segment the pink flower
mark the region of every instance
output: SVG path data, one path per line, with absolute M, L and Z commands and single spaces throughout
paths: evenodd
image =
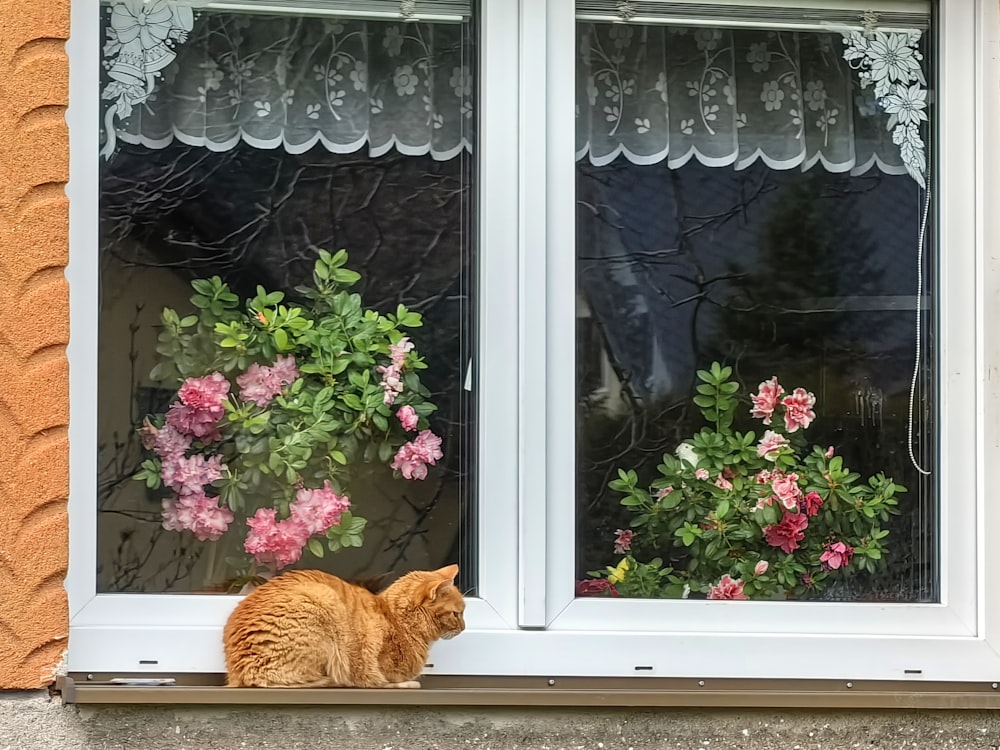
M 397 413 L 397 417 L 404 429 L 408 431 L 416 430 L 418 425 L 418 416 L 412 406 L 407 405 L 400 408 Z
M 407 353 L 414 349 L 414 344 L 410 342 L 408 337 L 404 337 L 396 344 L 390 344 L 389 348 L 392 365 L 401 370 L 405 364 Z
M 772 505 L 774 500 L 776 499 L 776 495 L 769 495 L 760 498 L 756 504 L 755 509 L 760 510 L 764 508 Z
M 824 455 L 828 459 L 833 457 L 834 453 L 834 446 L 830 445 Z
M 286 386 L 295 382 L 300 376 L 300 372 L 297 367 L 295 358 L 291 355 L 285 356 L 278 355 L 275 362 L 270 368 L 272 376 L 275 377 L 282 386 Z
M 709 473 L 707 469 L 701 468 L 696 470 L 695 477 L 700 480 L 707 480 L 709 477 Z
M 765 560 L 761 560 L 756 563 L 754 570 L 754 576 L 758 577 L 765 574 L 769 567 L 769 562 Z
M 142 426 L 136 429 L 136 433 L 139 435 L 141 443 L 144 449 L 153 451 L 156 438 L 160 430 L 150 421 L 148 417 L 144 417 Z
M 786 396 L 781 402 L 786 408 L 784 419 L 787 431 L 791 433 L 796 431 L 800 428 L 807 428 L 815 418 L 815 413 L 812 409 L 816 400 L 814 395 L 801 388 L 796 388 L 791 395 Z
M 198 378 L 187 378 L 178 391 L 178 396 L 183 404 L 193 409 L 210 412 L 218 419 L 224 412 L 223 404 L 229 394 L 230 383 L 220 372 L 214 372 L 208 375 Z
M 791 510 L 797 509 L 799 501 L 802 496 L 801 488 L 797 484 L 799 477 L 795 472 L 778 477 L 772 481 L 772 490 L 786 509 Z
M 197 409 L 179 402 L 173 402 L 169 408 L 166 417 L 166 424 L 183 435 L 199 438 L 205 444 L 213 442 L 221 437 L 216 425 L 223 414 L 213 411 Z
M 228 529 L 229 525 L 235 519 L 233 514 L 228 507 L 220 507 L 216 497 L 209 497 L 200 492 L 182 495 L 172 500 L 163 500 L 162 525 L 166 531 L 191 531 L 201 541 L 217 541 Z
M 755 476 L 755 482 L 758 484 L 769 484 L 776 478 L 783 474 L 778 470 L 773 471 L 763 470 L 756 475 Z
M 247 519 L 247 525 L 251 528 L 244 543 L 244 550 L 262 564 L 269 564 L 279 569 L 295 563 L 301 558 L 302 550 L 310 535 L 302 523 L 294 519 L 276 521 L 276 511 L 272 508 L 260 508 L 253 517 Z
M 727 479 L 721 474 L 715 481 L 715 485 L 719 488 L 727 491 L 732 490 L 733 486 L 732 482 Z
M 779 523 L 765 527 L 764 531 L 765 539 L 769 545 L 780 548 L 785 552 L 790 554 L 799 548 L 799 544 L 804 538 L 804 531 L 808 525 L 808 521 L 804 513 L 790 513 L 786 512 Z
M 708 595 L 708 599 L 713 600 L 747 600 L 748 598 L 744 592 L 744 581 L 733 579 L 726 573 L 715 586 L 711 587 Z
M 245 373 L 236 379 L 243 400 L 253 403 L 262 408 L 266 408 L 274 398 L 282 392 L 283 388 L 297 380 L 300 374 L 293 356 L 284 357 L 278 356 L 273 366 L 267 366 L 254 363 L 250 365 Z
M 620 596 L 616 588 L 604 578 L 582 580 L 577 582 L 575 591 L 577 597 L 599 596 L 608 595 L 612 597 L 618 597 Z
M 383 376 L 380 385 L 384 391 L 384 404 L 390 406 L 394 403 L 396 396 L 403 391 L 404 385 L 401 372 L 398 366 L 393 363 L 388 366 L 379 366 L 375 369 Z
M 163 458 L 161 468 L 161 477 L 163 484 L 181 495 L 202 493 L 205 486 L 219 479 L 226 467 L 222 462 L 222 456 L 216 455 L 209 457 L 198 454 L 186 458 L 182 455 L 170 455 Z
M 163 459 L 174 457 L 181 456 L 190 448 L 192 440 L 189 435 L 184 435 L 172 426 L 168 424 L 163 428 L 158 430 L 153 441 L 152 449 Z
M 441 439 L 429 430 L 423 430 L 418 435 L 416 439 L 401 446 L 391 464 L 391 468 L 400 471 L 405 479 L 411 479 L 424 480 L 427 475 L 426 465 L 435 465 L 436 461 L 442 458 L 443 454 L 440 448 Z
M 634 537 L 634 531 L 628 530 L 616 529 L 616 537 L 614 545 L 614 554 L 621 555 L 630 550 L 632 541 Z
M 785 392 L 783 387 L 777 381 L 776 375 L 770 379 L 759 384 L 758 395 L 750 395 L 753 405 L 751 416 L 762 419 L 765 424 L 771 424 L 773 412 L 777 406 L 781 395 Z
M 800 512 L 804 512 L 807 516 L 812 517 L 816 516 L 824 502 L 821 496 L 816 491 L 811 491 L 804 496 L 799 502 L 799 508 Z
M 275 388 L 276 383 L 270 376 L 270 369 L 257 363 L 253 363 L 248 368 L 246 372 L 235 379 L 240 389 L 241 398 L 245 401 L 253 403 L 262 408 L 266 408 L 276 395 L 280 392 L 280 388 Z
M 854 549 L 842 542 L 836 542 L 827 545 L 820 558 L 825 567 L 836 570 L 848 566 L 854 554 Z
M 309 536 L 317 534 L 323 534 L 330 528 L 338 524 L 343 513 L 350 509 L 351 502 L 346 496 L 339 496 L 333 491 L 329 480 L 325 480 L 323 488 L 317 489 L 302 488 L 297 491 L 295 500 L 290 505 L 290 515 L 291 519 L 300 523 Z
M 764 434 L 760 442 L 757 447 L 757 455 L 770 461 L 775 461 L 782 448 L 789 444 L 788 439 L 781 435 L 768 429 Z
M 675 490 L 672 486 L 668 486 L 659 490 L 656 495 L 657 499 L 661 499 L 665 497 Z

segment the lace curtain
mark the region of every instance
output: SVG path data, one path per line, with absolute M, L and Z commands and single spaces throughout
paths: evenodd
M 470 148 L 473 105 L 467 26 L 459 24 L 395 23 L 205 12 L 195 17 L 190 8 L 162 0 L 144 4 L 139 0 L 116 0 L 111 6 L 106 28 L 104 99 L 106 103 L 103 153 L 110 156 L 117 140 L 161 149 L 174 139 L 222 152 L 243 141 L 257 148 L 281 148 L 300 154 L 319 144 L 333 152 L 350 153 L 366 146 L 374 157 L 394 148 L 406 155 L 431 154 L 435 159 L 447 160 Z
M 865 35 L 659 27 L 622 24 L 578 25 L 577 153 L 600 166 L 622 155 L 638 165 L 664 161 L 676 168 L 694 157 L 707 166 L 732 166 L 741 170 L 760 158 L 773 169 L 808 168 L 820 162 L 829 171 L 864 173 L 874 164 L 887 173 L 910 173 L 921 181 L 924 167 L 918 126 L 925 116 L 925 80 L 920 69 L 919 32 Z M 905 153 L 899 148 L 902 142 L 911 147 Z
M 222 152 L 242 141 L 259 148 L 282 148 L 298 154 L 318 145 L 340 154 L 366 148 L 374 157 L 396 148 L 400 153 L 448 159 L 471 148 L 474 102 L 468 25 L 353 21 L 204 12 L 195 17 L 190 8 L 167 0 L 112 0 L 105 20 L 103 153 L 110 157 L 118 140 L 160 149 L 175 139 Z M 639 165 L 661 162 L 677 168 L 695 157 L 705 165 L 744 168 L 759 158 L 775 169 L 823 167 L 829 171 L 863 173 L 874 165 L 889 173 L 909 173 L 923 186 L 926 167 L 921 125 L 926 118 L 926 80 L 921 69 L 920 32 L 820 33 L 670 27 L 620 24 L 578 24 L 576 147 L 578 156 L 603 165 L 621 155 Z

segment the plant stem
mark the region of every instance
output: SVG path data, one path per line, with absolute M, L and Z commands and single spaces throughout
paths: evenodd
M 217 543 L 213 542 L 209 546 L 206 571 L 205 575 L 204 584 L 206 588 L 211 586 L 214 584 L 216 561 L 217 563 Z

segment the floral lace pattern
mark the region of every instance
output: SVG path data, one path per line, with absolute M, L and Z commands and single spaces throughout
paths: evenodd
M 160 149 L 175 140 L 224 151 L 243 141 L 257 148 L 282 148 L 300 154 L 318 143 L 334 153 L 354 152 L 366 146 L 375 157 L 394 148 L 407 155 L 431 154 L 436 159 L 448 159 L 470 148 L 473 107 L 473 82 L 466 29 L 462 25 L 261 16 L 209 12 L 183 17 L 190 38 L 167 55 L 125 58 L 113 41 L 123 37 L 119 19 L 145 7 L 142 32 L 136 32 L 141 44 L 181 37 L 173 3 L 163 0 L 143 4 L 142 0 L 112 0 L 105 53 L 106 86 L 104 98 L 123 97 L 105 116 L 104 154 L 111 155 L 117 139 Z M 116 72 L 125 64 L 134 64 L 137 89 L 123 90 Z
M 110 157 L 118 140 L 161 148 L 175 139 L 223 151 L 240 143 L 301 153 L 318 144 L 343 154 L 366 146 L 375 157 L 395 147 L 400 153 L 447 159 L 469 149 L 472 141 L 473 87 L 465 28 L 459 25 L 377 22 L 204 13 L 196 21 L 189 7 L 171 0 L 111 0 L 107 13 L 104 76 L 105 123 L 102 153 Z M 693 157 L 707 165 L 743 168 L 760 158 L 774 169 L 809 168 L 818 162 L 832 171 L 866 172 L 874 163 L 888 173 L 909 173 L 923 187 L 927 160 L 919 125 L 926 120 L 926 80 L 921 68 L 920 31 L 843 34 L 844 54 L 836 52 L 833 34 L 616 24 L 578 24 L 576 155 L 601 166 L 622 155 L 637 164 L 665 161 L 677 168 Z
M 106 43 L 103 51 L 105 79 L 101 97 L 109 103 L 105 113 L 105 130 L 107 135 L 102 155 L 109 156 L 115 148 L 114 121 L 128 119 L 136 107 L 148 101 L 163 70 L 173 62 L 176 56 L 175 46 L 186 41 L 193 26 L 193 14 L 190 7 L 168 0 L 117 0 L 107 8 Z
M 846 58 L 840 54 L 840 34 L 709 28 L 661 27 L 621 24 L 578 24 L 576 155 L 600 166 L 622 155 L 638 165 L 664 161 L 677 168 L 693 157 L 708 166 L 732 166 L 741 170 L 760 158 L 773 169 L 809 168 L 819 162 L 831 171 L 863 173 L 876 163 L 885 173 L 910 173 L 915 161 L 920 94 L 902 86 L 904 80 L 918 81 L 920 56 L 914 49 L 920 35 L 880 35 L 865 46 L 862 58 Z M 897 54 L 879 54 L 883 38 Z M 885 111 L 890 113 L 892 138 L 885 126 Z M 896 86 L 883 92 L 884 79 Z
M 897 145 L 907 171 L 922 187 L 926 187 L 925 173 L 927 164 L 924 144 L 920 131 L 921 122 L 927 121 L 927 82 L 921 67 L 922 55 L 918 47 L 922 32 L 914 30 L 907 32 L 875 32 L 868 34 L 853 32 L 844 35 L 844 58 L 856 68 L 863 88 L 873 87 L 877 105 L 890 115 L 886 128 L 892 132 L 893 143 Z

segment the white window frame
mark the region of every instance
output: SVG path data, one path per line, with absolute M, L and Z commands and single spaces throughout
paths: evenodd
M 71 4 L 71 35 L 67 47 L 70 60 L 70 106 L 66 117 L 70 127 L 70 260 L 66 274 L 70 284 L 70 343 L 66 351 L 70 362 L 70 562 L 67 582 L 70 610 L 70 672 L 224 672 L 221 644 L 223 622 L 241 597 L 209 595 L 97 594 L 97 514 L 94 476 L 97 463 L 97 378 L 99 274 L 98 241 L 99 186 L 98 155 L 100 29 L 98 7 L 92 0 L 75 0 Z M 518 267 L 509 261 L 518 245 L 518 164 L 508 156 L 518 151 L 520 134 L 509 128 L 509 113 L 519 110 L 517 68 L 507 64 L 510 48 L 517 49 L 518 15 L 506 0 L 491 3 L 482 24 L 481 66 L 491 85 L 480 97 L 479 128 L 494 146 L 480 160 L 482 205 L 479 216 L 481 270 L 477 388 L 490 397 L 481 400 L 477 425 L 481 458 L 478 465 L 478 597 L 468 600 L 466 617 L 472 631 L 503 632 L 513 629 L 517 620 L 518 482 L 511 466 L 517 466 L 518 388 L 517 352 L 518 332 L 510 324 L 510 311 L 517 309 Z
M 935 92 L 943 156 L 937 180 L 940 242 L 940 370 L 941 604 L 902 605 L 574 599 L 575 394 L 563 385 L 567 363 L 575 362 L 575 157 L 573 152 L 575 24 L 574 0 L 483 0 L 481 27 L 479 222 L 481 271 L 479 373 L 479 596 L 469 602 L 467 633 L 434 647 L 429 673 L 468 675 L 642 676 L 991 681 L 1000 678 L 1000 580 L 985 573 L 1000 570 L 1000 509 L 991 501 L 986 471 L 1000 462 L 1000 257 L 988 250 L 999 246 L 1000 150 L 992 124 L 1000 119 L 996 90 L 1000 13 L 996 0 L 942 0 L 939 21 L 941 79 Z M 96 593 L 96 518 L 94 477 L 96 463 L 97 315 L 98 18 L 92 3 L 78 0 L 71 5 L 70 208 L 71 374 L 70 609 L 69 669 L 74 672 L 222 672 L 221 627 L 238 597 Z M 517 129 L 511 127 L 511 112 L 519 112 Z

